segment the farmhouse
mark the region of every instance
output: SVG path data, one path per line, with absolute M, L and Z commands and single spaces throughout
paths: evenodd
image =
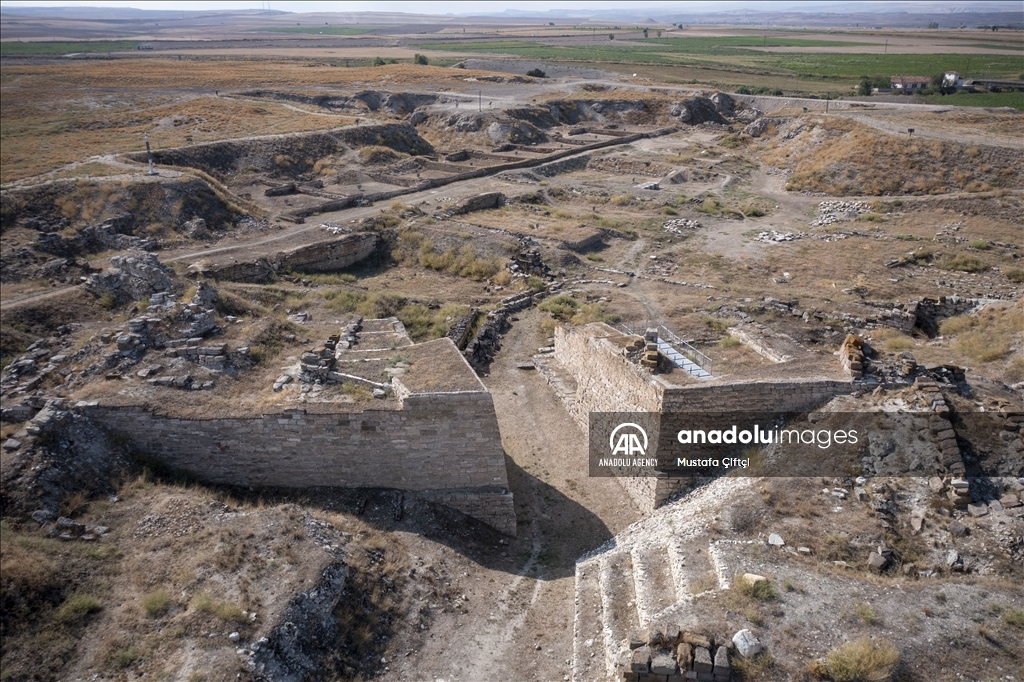
M 923 90 L 927 88 L 930 82 L 930 78 L 925 76 L 893 76 L 891 79 L 891 86 L 893 90 L 904 92 L 910 92 Z

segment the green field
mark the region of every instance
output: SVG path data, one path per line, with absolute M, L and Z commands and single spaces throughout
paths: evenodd
M 923 96 L 927 100 L 934 103 L 955 106 L 1002 107 L 1012 107 L 1017 109 L 1024 110 L 1024 92 L 1015 92 L 985 93 L 975 93 L 961 92 L 944 96 L 938 94 Z
M 265 31 L 283 33 L 321 34 L 326 35 L 339 35 L 344 36 L 364 34 L 374 30 L 377 27 L 367 26 L 341 26 L 319 25 L 297 25 L 295 26 L 277 27 L 265 29 L 260 29 L 261 32 Z
M 0 43 L 0 55 L 4 56 L 11 55 L 37 55 L 64 54 L 80 52 L 106 52 L 134 50 L 139 43 L 134 41 L 107 41 L 85 42 L 14 42 L 9 41 Z
M 867 43 L 755 36 L 643 39 L 630 34 L 630 39 L 617 38 L 604 43 L 553 45 L 537 41 L 515 40 L 480 42 L 450 42 L 417 45 L 423 50 L 447 50 L 466 53 L 505 54 L 553 62 L 633 64 L 676 66 L 727 70 L 737 75 L 747 74 L 748 85 L 775 85 L 769 81 L 774 77 L 787 80 L 791 88 L 793 78 L 811 83 L 837 83 L 837 89 L 853 88 L 862 76 L 889 76 L 899 74 L 931 76 L 949 70 L 958 70 L 965 78 L 1016 78 L 1024 69 L 1024 55 L 895 54 L 835 53 L 777 53 L 761 51 L 758 47 L 784 46 L 813 48 L 861 46 Z

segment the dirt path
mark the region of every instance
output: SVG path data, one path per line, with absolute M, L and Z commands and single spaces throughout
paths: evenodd
M 519 523 L 519 537 L 509 541 L 507 551 L 496 548 L 495 555 L 508 554 L 507 568 L 500 570 L 475 568 L 458 585 L 468 595 L 467 613 L 446 616 L 431 627 L 433 638 L 419 651 L 405 659 L 391 679 L 478 682 L 482 680 L 551 681 L 568 679 L 572 648 L 575 558 L 594 548 L 641 517 L 616 480 L 588 477 L 585 437 L 537 371 L 517 369 L 516 365 L 527 360 L 546 339 L 538 327 L 545 314 L 535 309 L 524 312 L 509 333 L 485 383 L 493 394 Z

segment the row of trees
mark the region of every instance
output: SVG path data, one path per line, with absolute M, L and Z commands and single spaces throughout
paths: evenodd
M 863 96 L 870 96 L 874 88 L 883 89 L 887 89 L 891 88 L 891 78 L 888 76 L 861 76 L 860 80 L 857 87 L 857 94 Z M 931 75 L 928 92 L 938 92 L 942 94 L 949 94 L 956 91 L 956 87 L 944 87 L 944 74 Z
M 386 61 L 378 56 L 373 58 L 372 63 L 373 67 L 382 66 L 389 63 L 394 64 L 398 63 L 396 59 L 391 59 Z M 426 56 L 418 53 L 415 53 L 413 59 L 413 63 L 419 65 L 428 65 L 428 60 Z

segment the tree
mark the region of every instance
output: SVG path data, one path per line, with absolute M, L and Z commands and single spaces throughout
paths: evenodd
M 643 31 L 644 38 L 648 38 L 648 28 L 644 28 Z
M 385 61 L 380 57 L 378 56 L 373 58 L 372 65 L 376 67 L 385 65 Z
M 656 36 L 659 38 L 661 38 L 662 34 L 662 29 L 657 29 L 656 32 Z
M 421 65 L 428 65 L 428 60 L 426 56 L 418 53 L 416 53 L 413 58 L 414 64 Z
M 938 74 L 934 75 L 930 78 L 930 87 L 937 90 L 942 88 L 944 81 L 944 74 Z
M 611 33 L 609 35 L 609 40 L 614 40 L 614 35 L 615 34 Z
M 864 96 L 870 96 L 872 93 L 872 84 L 871 80 L 867 77 L 863 77 L 857 87 L 857 94 Z
M 931 29 L 935 29 L 939 28 L 938 22 L 934 22 L 934 21 L 929 23 L 928 28 Z

